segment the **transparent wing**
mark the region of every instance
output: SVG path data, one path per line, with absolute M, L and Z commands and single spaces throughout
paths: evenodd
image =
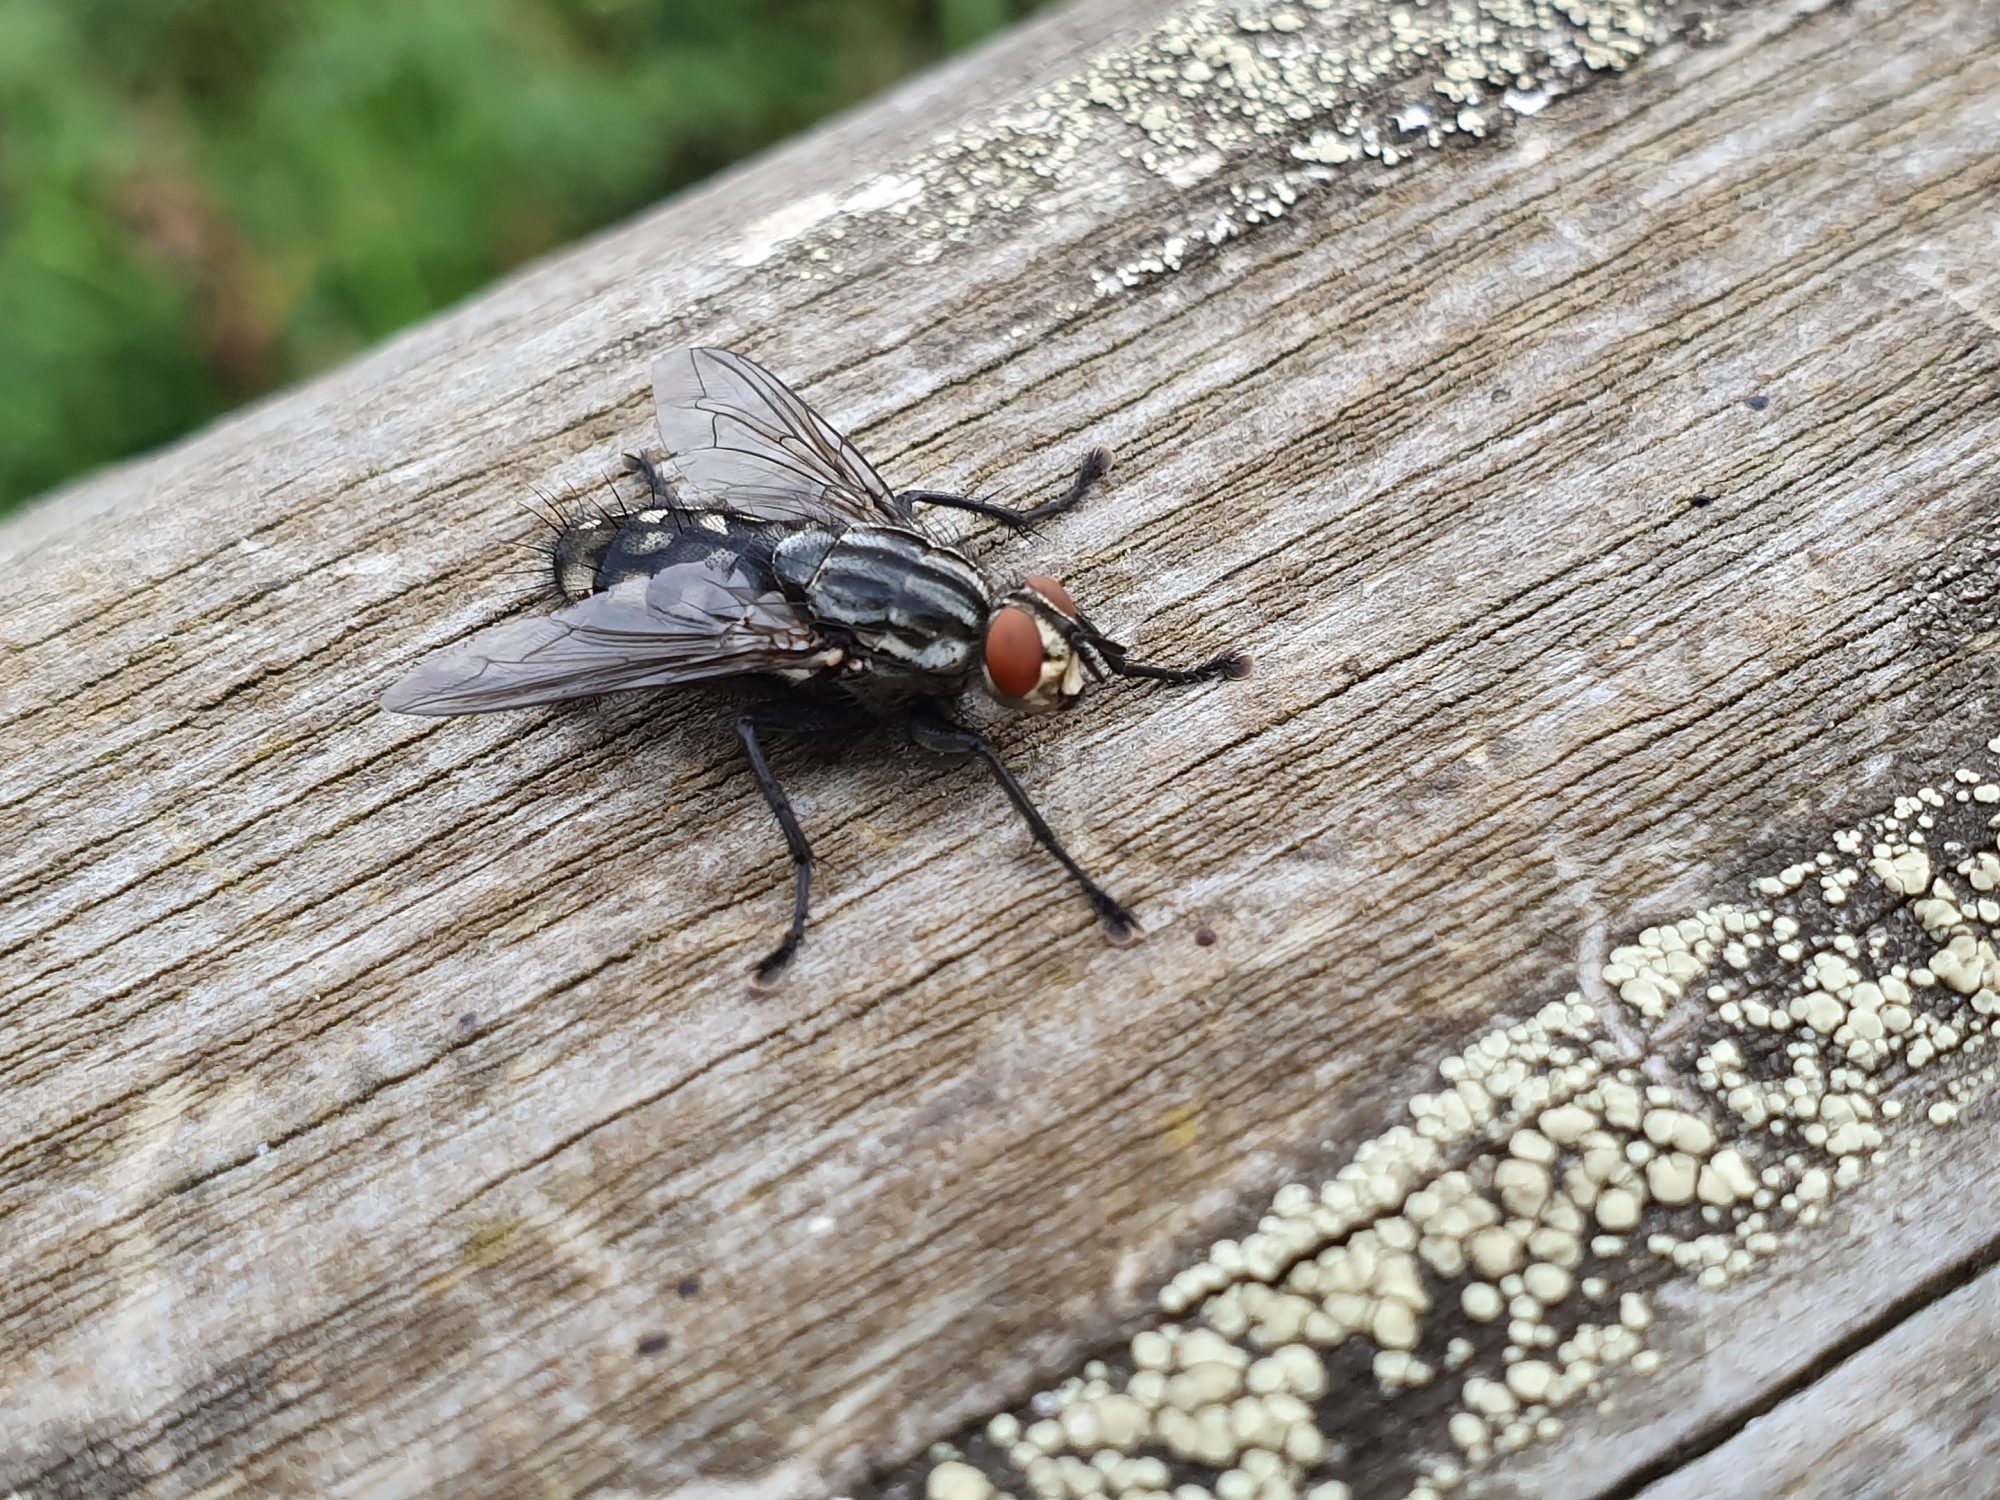
M 908 524 L 887 485 L 856 449 L 777 377 L 747 358 L 717 348 L 689 348 L 672 352 L 655 363 L 653 381 L 660 433 L 678 471 L 725 510 L 761 520 L 837 519 Z
M 690 562 L 629 580 L 545 617 L 504 623 L 481 632 L 463 647 L 428 658 L 383 695 L 383 708 L 409 714 L 446 715 L 512 709 L 573 698 L 787 668 L 830 664 L 835 655 L 784 599 Z

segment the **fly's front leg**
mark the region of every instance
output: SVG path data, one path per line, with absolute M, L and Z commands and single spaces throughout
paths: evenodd
M 1123 645 L 1107 637 L 1086 619 L 1079 618 L 1080 633 L 1083 641 L 1113 675 L 1159 681 L 1171 684 L 1182 685 L 1219 680 L 1241 680 L 1251 676 L 1253 663 L 1249 654 L 1231 650 L 1190 668 L 1169 668 L 1132 660 Z
M 1230 651 L 1191 668 L 1168 668 L 1131 660 L 1120 652 L 1115 653 L 1100 646 L 1106 668 L 1116 676 L 1154 680 L 1179 685 L 1222 680 L 1241 680 L 1252 675 L 1252 659 L 1245 653 Z
M 813 856 L 791 804 L 765 759 L 758 736 L 760 730 L 834 732 L 854 729 L 854 719 L 805 704 L 764 704 L 746 710 L 737 718 L 737 730 L 746 750 L 752 773 L 783 835 L 795 869 L 795 888 L 793 912 L 788 932 L 781 944 L 756 965 L 754 976 L 760 982 L 769 981 L 789 962 L 802 939 L 807 918 Z
M 895 498 L 907 517 L 915 504 L 927 504 L 966 511 L 998 521 L 1016 531 L 1027 531 L 1040 522 L 1061 514 L 1077 506 L 1108 472 L 1112 462 L 1112 450 L 1099 444 L 1087 453 L 1072 484 L 1062 495 L 1037 507 L 1016 509 L 949 492 L 926 490 L 904 491 Z
M 1126 942 L 1138 929 L 1132 913 L 1096 883 L 1065 849 L 989 741 L 981 733 L 930 710 L 913 711 L 907 723 L 913 741 L 922 747 L 942 754 L 972 754 L 982 758 L 1039 843 L 1056 858 L 1077 883 L 1105 923 L 1114 942 Z

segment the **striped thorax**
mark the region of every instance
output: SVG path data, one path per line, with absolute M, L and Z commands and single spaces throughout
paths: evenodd
M 817 627 L 849 640 L 876 669 L 887 666 L 924 678 L 958 681 L 977 667 L 982 636 L 993 601 L 993 590 L 977 567 L 956 550 L 900 527 L 857 525 L 838 534 L 816 529 L 788 535 L 774 550 L 773 570 L 789 592 L 802 602 Z

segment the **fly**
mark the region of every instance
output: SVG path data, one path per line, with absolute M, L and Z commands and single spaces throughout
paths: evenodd
M 1229 651 L 1188 669 L 1144 664 L 1095 626 L 1056 579 L 1038 574 L 1005 592 L 963 551 L 934 536 L 915 512 L 918 505 L 961 509 L 1022 531 L 1078 505 L 1110 468 L 1109 450 L 1093 448 L 1063 495 L 1019 511 L 945 490 L 894 491 L 838 431 L 760 364 L 726 350 L 692 347 L 663 356 L 652 372 L 658 423 L 672 471 L 641 455 L 626 460 L 647 486 L 645 502 L 624 513 L 565 521 L 549 550 L 553 585 L 563 604 L 550 616 L 501 623 L 423 662 L 382 697 L 386 710 L 444 716 L 511 709 L 619 691 L 735 679 L 771 688 L 735 719 L 751 771 L 783 835 L 796 872 L 793 911 L 786 937 L 755 969 L 766 980 L 788 963 L 804 935 L 811 881 L 812 852 L 787 797 L 766 761 L 761 736 L 774 731 L 838 737 L 897 721 L 921 748 L 982 759 L 1035 837 L 1077 884 L 1118 941 L 1135 931 L 1134 917 L 1069 855 L 985 735 L 952 717 L 942 705 L 978 683 L 1004 706 L 1037 712 L 1074 704 L 1088 681 L 1117 676 L 1184 684 L 1248 676 L 1249 658 Z

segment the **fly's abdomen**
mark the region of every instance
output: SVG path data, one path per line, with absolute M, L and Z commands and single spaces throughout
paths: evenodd
M 551 558 L 558 591 L 572 602 L 634 577 L 647 576 L 683 563 L 700 562 L 721 576 L 734 573 L 760 586 L 768 584 L 771 541 L 763 529 L 720 513 L 648 508 L 620 517 L 583 519 L 565 526 L 556 539 Z
M 984 576 L 966 558 L 911 531 L 893 527 L 856 526 L 847 530 L 825 552 L 804 591 L 806 607 L 815 622 L 850 636 L 877 668 L 890 667 L 937 678 L 960 678 L 974 669 L 992 595 Z

